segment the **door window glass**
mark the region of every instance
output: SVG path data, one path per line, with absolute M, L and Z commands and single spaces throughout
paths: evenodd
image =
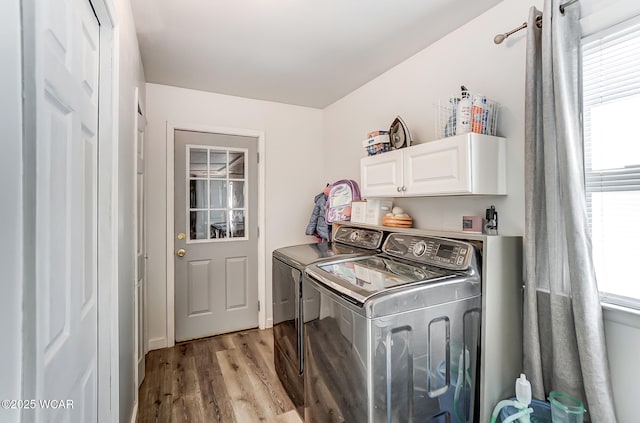
M 189 241 L 198 242 L 217 240 L 229 240 L 246 238 L 245 229 L 247 210 L 247 169 L 245 165 L 248 152 L 244 149 L 217 147 L 187 146 L 188 159 L 187 174 L 190 195 L 187 201 L 189 221 Z
M 207 184 L 206 180 L 199 180 L 192 179 L 190 182 L 190 209 L 199 209 L 206 208 L 206 203 L 207 197 L 206 188 Z
M 231 223 L 230 227 L 231 237 L 245 237 L 245 211 L 241 209 L 236 209 L 231 211 L 231 217 L 230 221 Z
M 230 190 L 232 198 L 231 199 L 231 207 L 235 209 L 240 207 L 240 209 L 244 207 L 244 195 L 245 185 L 244 181 L 239 181 L 230 181 Z
M 227 228 L 228 224 L 227 213 L 223 210 L 216 210 L 210 212 L 210 239 L 216 239 L 227 238 Z
M 192 240 L 196 240 L 208 239 L 207 231 L 208 219 L 207 212 L 203 211 L 192 211 L 189 213 L 190 217 L 190 237 Z
M 228 172 L 229 166 L 227 152 L 226 150 L 214 149 L 216 150 L 210 150 L 209 155 L 210 160 L 209 165 L 210 176 L 213 178 L 226 178 Z
M 229 161 L 229 168 L 230 178 L 235 179 L 244 179 L 245 173 L 245 154 L 237 152 L 230 152 L 229 155 L 230 160 Z
M 207 150 L 199 148 L 191 148 L 188 155 L 189 159 L 189 176 L 194 177 L 206 177 L 207 169 Z
M 218 209 L 221 208 L 225 208 L 227 204 L 227 184 L 226 180 L 212 180 L 209 182 L 210 188 L 210 208 Z

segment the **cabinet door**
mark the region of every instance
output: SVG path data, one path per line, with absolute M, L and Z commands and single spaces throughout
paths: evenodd
M 470 159 L 469 139 L 466 135 L 421 144 L 404 150 L 404 179 L 405 195 L 465 194 L 471 192 Z
M 402 150 L 397 150 L 361 159 L 361 192 L 363 197 L 388 197 L 401 195 L 400 191 L 403 185 L 402 154 Z

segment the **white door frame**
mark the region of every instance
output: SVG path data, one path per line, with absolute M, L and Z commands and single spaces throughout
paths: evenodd
M 174 238 L 174 179 L 175 175 L 174 164 L 174 149 L 175 145 L 174 136 L 175 130 L 194 131 L 227 135 L 244 136 L 257 138 L 258 143 L 257 148 L 259 157 L 258 168 L 258 226 L 259 230 L 258 243 L 258 298 L 260 305 L 258 316 L 258 322 L 260 330 L 266 328 L 266 267 L 265 256 L 266 252 L 265 227 L 265 137 L 264 132 L 255 130 L 209 126 L 200 124 L 167 122 L 166 127 L 167 140 L 166 147 L 167 156 L 166 205 L 166 218 L 167 250 L 166 263 L 167 281 L 166 304 L 167 340 L 168 348 L 175 345 L 175 260 L 174 251 L 175 247 Z
M 119 373 L 118 310 L 117 298 L 118 216 L 117 186 L 118 168 L 118 71 L 119 62 L 117 16 L 113 0 L 88 0 L 91 4 L 100 23 L 99 113 L 98 188 L 98 313 L 98 384 L 97 389 L 98 409 L 98 423 L 119 421 Z M 22 13 L 23 93 L 23 161 L 35 160 L 36 146 L 36 75 L 36 38 L 40 29 L 35 21 L 37 0 L 21 1 Z M 29 270 L 25 273 L 23 293 L 23 373 L 22 398 L 36 398 L 36 376 L 34 372 L 36 322 L 35 261 L 35 248 L 33 233 L 26 232 L 24 268 Z M 35 210 L 36 170 L 33 166 L 23 166 L 24 174 L 25 209 L 30 206 Z M 22 416 L 25 422 L 32 421 L 34 415 L 24 410 Z M 34 213 L 24 215 L 25 220 L 35 218 Z M 25 228 L 29 226 L 30 222 L 25 222 Z
M 118 116 L 119 78 L 118 74 L 119 62 L 119 34 L 116 9 L 112 0 L 91 0 L 95 12 L 100 22 L 100 74 L 99 125 L 100 143 L 98 157 L 98 208 L 99 212 L 98 231 L 98 422 L 103 423 L 119 421 L 119 345 L 118 322 L 118 151 L 119 120 Z

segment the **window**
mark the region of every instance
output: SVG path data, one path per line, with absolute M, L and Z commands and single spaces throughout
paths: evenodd
M 193 146 L 187 145 L 187 179 L 189 195 L 187 199 L 187 208 L 189 219 L 189 225 L 188 229 L 189 237 L 188 243 L 197 242 L 209 242 L 213 240 L 231 240 L 246 239 L 245 228 L 245 218 L 247 214 L 246 191 L 247 169 L 245 165 L 248 150 L 219 147 Z
M 585 145 L 585 173 L 588 216 L 592 233 L 594 262 L 600 291 L 604 301 L 640 308 L 640 275 L 637 271 L 637 264 L 640 260 L 640 128 L 632 126 L 640 121 L 640 19 L 636 18 L 583 39 L 582 46 L 584 141 Z

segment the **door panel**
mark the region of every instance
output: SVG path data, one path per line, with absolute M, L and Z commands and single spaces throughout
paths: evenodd
M 136 378 L 138 387 L 142 384 L 145 374 L 146 332 L 146 321 L 145 317 L 146 297 L 146 237 L 144 187 L 145 163 L 144 139 L 146 124 L 146 120 L 142 114 L 139 103 L 136 112 L 137 127 L 136 136 L 136 216 L 136 260 L 135 311 L 135 335 L 136 341 L 135 366 L 137 374 Z
M 226 263 L 226 276 L 225 280 L 227 301 L 226 306 L 226 310 L 228 311 L 240 308 L 244 308 L 248 306 L 247 290 L 248 292 L 247 268 L 248 262 L 247 257 L 236 257 L 234 258 L 227 258 Z
M 84 222 L 85 226 L 84 239 L 84 245 L 97 245 L 97 216 L 94 204 L 97 202 L 97 155 L 98 155 L 95 137 L 87 137 L 85 132 L 83 145 L 84 151 L 84 178 L 83 182 L 84 186 Z M 85 255 L 84 270 L 83 299 L 82 314 L 85 315 L 96 302 L 96 286 L 93 275 L 96 273 L 97 263 L 97 256 L 92 254 Z
M 36 273 L 35 398 L 73 400 L 74 408 L 35 408 L 35 421 L 58 421 L 81 422 L 97 420 L 97 225 L 98 217 L 97 200 L 98 106 L 99 24 L 88 1 L 84 0 L 48 1 L 36 0 L 36 13 L 36 104 L 37 118 L 36 163 L 25 164 L 36 167 Z
M 137 271 L 137 280 L 140 281 L 144 279 L 145 269 L 145 249 L 144 240 L 145 236 L 144 229 L 144 174 L 142 169 L 138 168 L 137 181 L 137 233 L 136 263 Z
M 258 326 L 257 251 L 257 138 L 177 130 L 174 134 L 175 148 L 175 199 L 174 244 L 176 252 L 184 249 L 184 257 L 175 257 L 175 321 L 177 341 L 213 335 Z
M 200 261 L 192 261 L 187 263 L 188 269 L 188 285 L 189 307 L 188 316 L 194 316 L 200 314 L 211 312 L 210 304 L 209 300 L 210 296 L 209 288 L 210 272 L 209 273 L 211 260 L 202 260 Z

